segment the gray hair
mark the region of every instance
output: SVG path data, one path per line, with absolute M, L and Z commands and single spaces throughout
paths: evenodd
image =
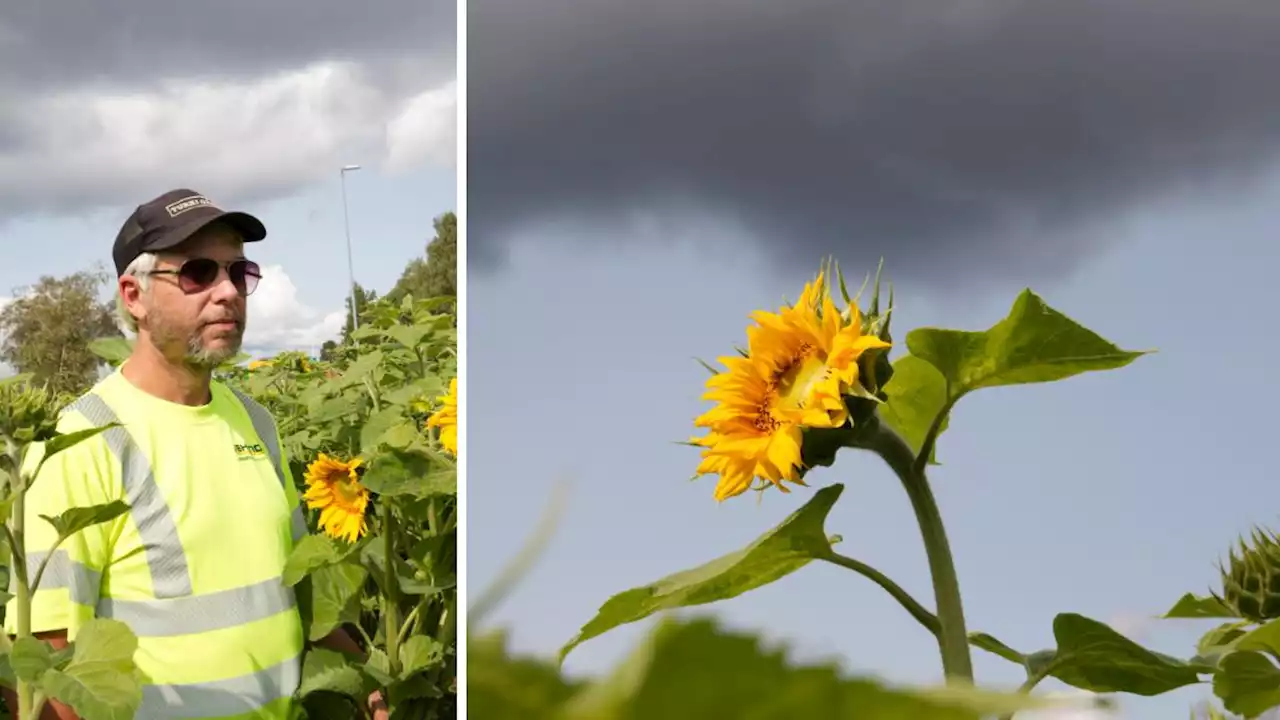
M 151 279 L 150 273 L 156 268 L 158 257 L 155 253 L 142 253 L 128 265 L 123 274 L 136 276 L 141 289 L 144 293 L 149 290 Z M 138 331 L 137 321 L 125 305 L 122 297 L 117 291 L 116 302 L 116 308 L 118 324 L 121 330 L 136 336 Z

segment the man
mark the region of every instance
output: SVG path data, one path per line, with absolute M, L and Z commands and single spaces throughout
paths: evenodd
M 33 569 L 54 545 L 53 530 L 38 516 L 119 499 L 129 503 L 129 513 L 75 535 L 55 551 L 33 600 L 32 632 L 62 648 L 90 618 L 113 618 L 128 624 L 140 640 L 135 660 L 148 679 L 137 718 L 287 718 L 300 678 L 305 636 L 293 591 L 280 581 L 285 561 L 307 527 L 274 422 L 266 410 L 248 397 L 210 379 L 214 369 L 238 355 L 245 330 L 247 300 L 261 279 L 259 266 L 244 256 L 245 244 L 264 240 L 267 230 L 257 218 L 242 212 L 223 212 L 198 192 L 174 189 L 138 207 L 123 225 L 113 248 L 121 322 L 138 335 L 132 354 L 121 367 L 68 407 L 59 424 L 63 433 L 119 421 L 122 425 L 50 458 L 27 498 L 28 563 Z M 320 643 L 340 651 L 362 654 L 358 645 L 341 630 Z M 42 717 L 74 718 L 73 710 L 52 702 Z M 375 716 L 386 717 L 378 695 L 369 699 Z

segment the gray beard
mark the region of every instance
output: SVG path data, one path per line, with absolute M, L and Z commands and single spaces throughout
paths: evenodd
M 187 365 L 201 370 L 210 371 L 226 363 L 238 354 L 242 346 L 243 336 L 239 337 L 232 345 L 222 349 L 214 350 L 205 348 L 198 335 L 189 338 L 184 361 Z

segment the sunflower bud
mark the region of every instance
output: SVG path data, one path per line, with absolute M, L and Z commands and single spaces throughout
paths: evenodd
M 31 385 L 28 377 L 20 376 L 0 383 L 0 436 L 22 444 L 47 441 L 57 435 L 58 410 L 62 399 L 42 386 L 38 387 Z
M 888 346 L 864 350 L 858 358 L 857 384 L 846 392 L 845 400 L 853 427 L 861 426 L 876 413 L 879 405 L 888 399 L 883 389 L 893 375 L 893 368 L 888 356 Z M 877 269 L 872 297 L 865 311 L 860 308 L 859 301 L 866 290 L 868 277 L 855 295 L 850 296 L 843 274 L 835 267 L 840 291 L 846 306 L 842 320 L 848 324 L 859 324 L 861 335 L 877 338 L 891 346 L 890 317 L 893 306 L 893 287 L 889 284 L 889 297 L 887 307 L 882 311 L 880 301 L 883 260 Z M 828 454 L 824 442 L 821 450 L 815 449 L 814 455 L 825 458 Z
M 1240 617 L 1260 624 L 1280 617 L 1280 539 L 1275 534 L 1256 528 L 1252 534 L 1252 546 L 1241 539 L 1237 548 L 1230 551 L 1226 567 L 1220 567 L 1222 582 L 1222 595 L 1216 597 Z
M 880 302 L 882 261 L 877 270 L 872 298 L 868 310 L 862 317 L 863 334 L 877 337 L 887 343 L 892 344 L 890 327 L 894 296 L 893 285 L 889 283 L 889 294 L 886 308 L 881 312 Z M 887 349 L 866 352 L 860 359 L 860 374 L 868 391 L 884 400 L 888 398 L 880 391 L 889 381 L 894 373 Z

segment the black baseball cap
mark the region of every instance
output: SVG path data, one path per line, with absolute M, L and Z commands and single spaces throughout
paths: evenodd
M 113 259 L 118 276 L 122 276 L 127 266 L 144 253 L 162 251 L 176 247 L 210 224 L 220 221 L 237 231 L 245 242 L 262 241 L 266 236 L 266 228 L 259 219 L 247 213 L 238 211 L 225 211 L 217 207 L 204 195 L 189 189 L 175 189 L 137 207 L 125 222 L 116 238 L 113 250 Z

